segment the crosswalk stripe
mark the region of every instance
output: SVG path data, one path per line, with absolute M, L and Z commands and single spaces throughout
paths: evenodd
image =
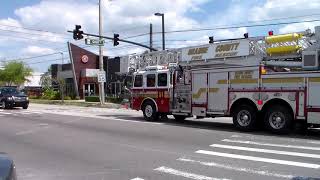
M 269 146 L 276 147 L 291 148 L 302 149 L 311 150 L 315 150 L 320 151 L 320 147 L 301 146 L 295 145 L 291 145 L 275 144 L 267 143 L 263 143 L 252 141 L 233 140 L 229 139 L 224 139 L 221 141 L 226 142 L 236 143 L 247 144 L 256 145 Z
M 230 179 L 222 178 L 223 179 L 219 178 L 209 177 L 207 176 L 195 174 L 174 169 L 168 167 L 162 166 L 160 167 L 159 167 L 155 169 L 154 170 L 165 173 L 173 175 L 180 176 L 191 179 L 198 180 L 228 180 Z
M 315 144 L 319 144 L 320 146 L 320 141 L 307 141 L 308 143 Z
M 267 171 L 259 170 L 254 170 L 249 168 L 237 167 L 232 166 L 224 164 L 221 164 L 213 162 L 204 162 L 190 159 L 186 158 L 179 158 L 178 161 L 186 162 L 195 163 L 206 166 L 219 168 L 236 171 L 241 172 L 243 172 L 253 174 L 268 176 L 280 178 L 284 178 L 291 179 L 295 176 L 292 175 L 288 175 L 271 172 Z
M 4 112 L 0 112 L 0 114 L 5 114 L 8 115 L 13 113 Z
M 293 166 L 302 167 L 307 168 L 320 169 L 320 165 L 319 164 L 315 164 L 299 162 L 283 160 L 276 159 L 266 158 L 251 156 L 242 155 L 225 153 L 209 151 L 205 150 L 199 150 L 195 153 L 210 155 L 224 157 L 238 159 L 253 161 L 264 162 L 276 164 L 286 165 Z
M 247 151 L 254 152 L 258 152 L 274 154 L 286 155 L 293 156 L 305 157 L 314 158 L 320 158 L 320 155 L 316 154 L 303 153 L 297 152 L 283 151 L 267 149 L 253 148 L 237 146 L 224 145 L 218 144 L 212 144 L 211 147 L 221 148 L 237 150 Z

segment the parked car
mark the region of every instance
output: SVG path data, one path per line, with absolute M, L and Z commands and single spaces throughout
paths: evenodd
M 27 109 L 29 104 L 29 100 L 28 96 L 18 90 L 17 88 L 13 87 L 0 87 L 0 105 L 3 109 L 7 109 L 15 107 L 22 107 L 23 109 Z
M 3 180 L 17 180 L 16 171 L 16 169 L 13 160 L 5 153 L 1 153 L 0 151 L 0 179 Z

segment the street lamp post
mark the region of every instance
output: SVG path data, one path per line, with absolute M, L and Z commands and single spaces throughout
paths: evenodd
M 61 55 L 61 61 L 63 65 L 64 63 L 64 59 L 63 52 L 59 52 Z
M 157 16 L 161 16 L 162 18 L 162 47 L 164 51 L 165 49 L 165 33 L 164 18 L 164 13 L 156 13 L 153 15 Z

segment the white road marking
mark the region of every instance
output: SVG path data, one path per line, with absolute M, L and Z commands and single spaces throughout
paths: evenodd
M 260 152 L 264 153 L 277 154 L 293 156 L 305 157 L 312 158 L 320 158 L 320 155 L 316 154 L 303 153 L 297 152 L 283 151 L 267 149 L 253 148 L 237 146 L 224 145 L 220 144 L 212 144 L 211 147 L 221 148 L 230 149 L 246 151 L 255 152 Z
M 252 141 L 233 140 L 229 139 L 224 139 L 221 141 L 226 142 L 236 143 L 247 144 L 256 145 L 269 146 L 276 147 L 291 148 L 302 149 L 311 150 L 315 150 L 320 151 L 320 147 L 314 147 L 304 146 L 292 145 L 276 144 L 267 143 L 263 143 Z
M 48 129 L 50 127 L 47 126 L 43 126 L 45 127 L 40 127 L 24 131 L 17 132 L 16 134 L 17 136 L 31 134 L 35 133 L 44 129 Z
M 4 111 L 0 112 L 0 114 L 5 114 L 8 115 L 13 113 L 3 112 Z
M 223 179 L 219 178 L 215 178 L 202 175 L 195 174 L 174 169 L 168 167 L 162 166 L 160 167 L 159 167 L 155 169 L 154 170 L 165 173 L 173 175 L 180 176 L 191 179 L 198 180 L 227 180 L 229 179 L 221 178 Z
M 144 180 L 144 179 L 137 177 L 132 179 L 130 180 Z
M 284 178 L 291 179 L 296 176 L 290 175 L 280 174 L 272 172 L 259 170 L 255 170 L 248 168 L 236 167 L 228 165 L 215 163 L 216 162 L 204 162 L 190 159 L 184 158 L 180 158 L 176 160 L 180 161 L 194 163 L 195 163 L 206 166 L 214 167 L 219 168 L 236 171 L 243 172 L 260 175 L 269 176 L 280 178 Z
M 16 112 L 16 114 L 25 115 L 29 115 L 34 113 L 31 112 Z
M 223 157 L 246 160 L 251 161 L 265 162 L 269 163 L 285 165 L 301 167 L 307 168 L 320 169 L 320 165 L 318 164 L 314 164 L 301 162 L 282 160 L 276 159 L 266 158 L 251 156 L 242 155 L 225 153 L 217 152 L 203 150 L 199 150 L 195 153 L 210 155 L 222 157 Z
M 282 141 L 285 143 L 291 143 L 296 144 L 297 142 L 300 143 L 307 143 L 316 144 L 320 144 L 320 140 L 318 143 L 316 141 L 318 140 L 307 140 L 306 142 L 306 139 L 292 138 L 277 137 L 277 140 Z M 274 139 L 275 138 L 269 137 L 258 135 L 252 136 L 246 135 L 242 135 L 238 137 L 240 138 L 247 139 L 250 141 L 264 141 L 268 140 L 273 141 Z M 234 135 L 230 136 L 230 137 L 235 139 L 238 138 L 237 135 Z M 315 142 L 317 143 L 312 143 Z
M 308 143 L 315 144 L 319 144 L 320 146 L 320 141 L 307 141 Z
M 114 118 L 109 118 L 112 116 L 104 117 L 102 116 L 105 114 L 96 114 L 94 115 L 85 113 L 73 112 L 65 112 L 67 111 L 62 112 L 46 111 L 44 112 L 50 114 L 67 115 L 65 116 L 82 117 L 92 118 L 101 119 L 108 119 L 110 121 L 119 121 L 123 122 L 138 123 L 149 124 L 162 125 L 165 123 L 157 122 L 147 122 L 143 120 L 141 121 L 120 119 Z M 115 116 L 119 115 L 117 114 L 118 115 L 113 115 Z M 128 117 L 130 117 L 129 114 Z M 133 116 L 134 118 L 136 117 L 134 116 Z M 120 115 L 122 115 L 121 113 Z

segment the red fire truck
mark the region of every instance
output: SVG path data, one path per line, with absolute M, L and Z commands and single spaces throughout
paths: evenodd
M 320 97 L 318 93 L 320 89 L 320 27 L 316 27 L 314 32 L 308 30 L 301 32 L 278 35 L 269 34 L 265 37 L 250 37 L 217 41 L 211 44 L 142 54 L 130 57 L 136 69 L 132 90 L 132 108 L 136 110 L 142 110 L 145 119 L 149 121 L 155 121 L 162 115 L 172 114 L 178 120 L 183 120 L 187 117 L 195 116 L 199 118 L 212 117 L 231 116 L 236 127 L 241 130 L 254 130 L 260 122 L 268 129 L 276 133 L 289 132 L 292 126 L 297 123 L 306 126 L 320 126 Z

